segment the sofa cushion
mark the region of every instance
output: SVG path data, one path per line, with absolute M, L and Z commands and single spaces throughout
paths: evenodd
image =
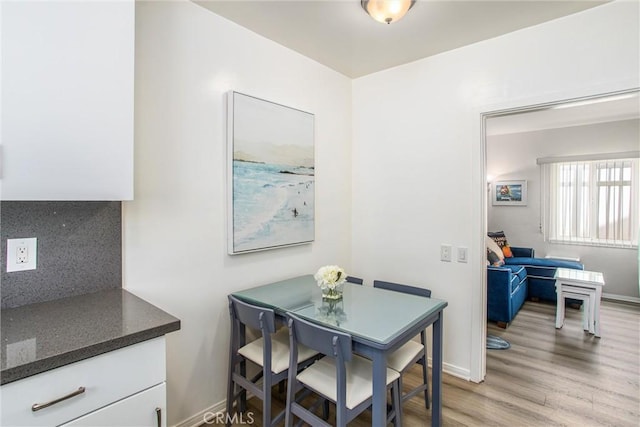
M 535 256 L 535 250 L 532 248 L 527 248 L 510 246 L 511 251 L 514 257 L 521 257 L 534 258 Z
M 584 270 L 584 265 L 579 262 L 555 259 L 543 258 L 521 257 L 505 258 L 506 265 L 503 267 L 512 266 L 524 266 L 527 273 L 528 298 L 536 298 L 542 300 L 556 301 L 555 282 L 554 276 L 557 268 L 566 268 Z
M 515 257 L 511 258 L 505 259 L 505 263 L 509 265 L 523 265 L 527 267 L 531 266 L 554 269 L 554 274 L 556 268 L 566 268 L 583 270 L 584 268 L 583 264 L 575 261 L 561 260 L 557 259 L 543 258 Z

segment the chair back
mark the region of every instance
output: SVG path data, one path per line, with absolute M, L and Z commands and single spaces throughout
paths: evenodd
M 335 358 L 340 362 L 347 362 L 351 360 L 352 356 L 352 338 L 349 334 L 315 324 L 300 318 L 287 312 L 287 321 L 289 328 L 291 347 L 291 353 L 297 352 L 297 344 L 302 344 L 322 354 Z
M 429 289 L 423 288 L 407 285 L 384 281 L 374 280 L 373 285 L 376 288 L 378 288 L 395 291 L 429 298 L 431 295 L 431 290 Z
M 272 418 L 271 397 L 271 389 L 273 384 L 277 384 L 286 378 L 288 370 L 275 374 L 272 369 L 273 359 L 273 343 L 272 336 L 275 332 L 275 313 L 272 309 L 247 303 L 229 294 L 229 308 L 231 323 L 227 401 L 227 426 L 231 425 L 229 416 L 233 413 L 234 402 L 237 402 L 237 407 L 242 414 L 246 409 L 246 393 L 249 392 L 263 401 L 262 414 L 262 426 L 271 427 L 281 422 L 285 415 L 284 410 Z M 247 370 L 243 363 L 252 358 L 241 353 L 243 349 L 256 356 L 254 350 L 259 351 L 260 347 L 262 351 L 261 363 L 255 362 L 262 367 L 262 371 L 252 378 L 247 375 Z M 262 337 L 246 345 L 246 327 L 261 331 Z M 247 350 L 252 344 L 257 344 L 256 346 Z M 257 381 L 261 378 L 261 382 Z
M 358 277 L 352 276 L 347 276 L 346 281 L 350 283 L 361 285 L 363 285 L 363 279 Z
M 275 314 L 273 310 L 268 308 L 253 305 L 240 300 L 233 296 L 228 295 L 231 319 L 237 321 L 241 324 L 246 325 L 254 329 L 260 330 L 264 336 L 275 332 Z

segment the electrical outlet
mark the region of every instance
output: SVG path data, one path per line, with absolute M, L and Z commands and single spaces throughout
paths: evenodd
M 37 265 L 37 238 L 23 238 L 21 239 L 7 239 L 7 254 L 6 258 L 7 268 L 7 272 L 23 271 L 30 270 L 35 270 Z
M 21 245 L 16 248 L 16 263 L 19 264 L 27 264 L 28 262 L 28 247 L 25 245 Z
M 441 261 L 451 262 L 452 258 L 451 259 L 452 253 L 452 245 L 442 244 L 441 247 Z

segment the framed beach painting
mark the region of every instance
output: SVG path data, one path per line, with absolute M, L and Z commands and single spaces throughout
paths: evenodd
M 228 120 L 227 132 L 228 144 L 227 166 L 228 220 L 228 253 L 232 255 L 309 243 L 314 240 L 315 202 L 314 114 L 237 92 L 232 91 L 227 94 Z
M 492 186 L 493 190 L 492 201 L 493 199 L 493 205 L 504 206 L 527 206 L 527 180 L 514 180 L 512 181 L 495 181 Z

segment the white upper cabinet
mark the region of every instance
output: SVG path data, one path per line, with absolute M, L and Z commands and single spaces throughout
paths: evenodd
M 55 1 L 30 1 L 0 2 L 1 28 L 1 147 L 2 153 L 0 199 L 5 200 L 133 200 L 133 141 L 135 4 L 133 0 L 103 1 Z

